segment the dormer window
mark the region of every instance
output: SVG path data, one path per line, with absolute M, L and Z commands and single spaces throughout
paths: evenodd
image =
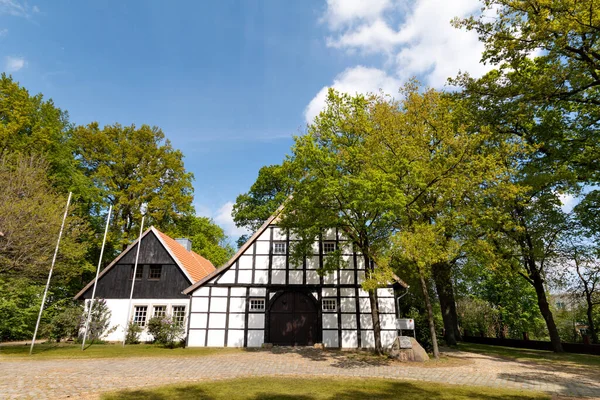
M 323 242 L 323 254 L 327 254 L 333 252 L 337 249 L 337 245 L 336 242 L 332 241 L 326 241 L 328 242 Z

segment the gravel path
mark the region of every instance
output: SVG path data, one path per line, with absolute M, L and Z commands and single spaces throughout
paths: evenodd
M 53 360 L 0 359 L 0 399 L 97 398 L 99 393 L 128 388 L 138 388 L 184 382 L 254 376 L 330 376 L 375 377 L 494 387 L 538 390 L 562 396 L 585 397 L 600 397 L 600 370 L 529 362 L 516 362 L 478 354 L 462 352 L 453 352 L 448 354 L 459 359 L 437 365 L 405 364 L 366 357 L 360 357 L 346 352 L 327 352 L 311 349 L 275 349 L 271 351 L 253 351 L 202 357 L 144 358 Z

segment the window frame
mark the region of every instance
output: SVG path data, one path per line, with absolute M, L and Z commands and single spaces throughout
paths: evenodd
M 249 298 L 249 302 L 248 311 L 251 312 L 264 312 L 266 309 L 266 300 L 263 298 Z M 255 306 L 259 304 L 262 304 L 259 309 Z M 254 307 L 253 306 L 253 302 L 255 302 Z
M 173 322 L 178 324 L 185 325 L 186 319 L 186 315 L 187 310 L 186 305 L 172 305 L 171 310 L 171 314 Z M 175 310 L 179 308 L 182 310 Z
M 141 328 L 145 328 L 147 324 L 148 316 L 148 305 L 134 305 L 134 310 L 132 322 L 133 323 L 141 327 Z M 142 309 L 144 307 L 143 314 L 140 312 L 138 315 L 138 309 Z M 143 315 L 143 319 L 139 318 L 137 318 Z
M 287 242 L 285 241 L 274 241 L 273 244 L 272 253 L 275 255 L 286 255 L 287 253 Z M 283 252 L 280 252 L 276 251 L 277 245 L 283 246 Z
M 142 280 L 143 278 L 144 265 L 138 265 L 136 272 L 135 280 Z M 133 277 L 134 273 L 135 265 L 131 265 L 131 268 L 129 276 L 129 280 L 133 280 L 134 276 Z
M 329 312 L 333 313 L 338 311 L 338 309 L 337 298 L 323 298 L 322 301 L 322 311 L 325 312 Z M 326 303 L 333 304 L 333 308 L 329 307 L 331 306 L 326 306 Z
M 323 241 L 323 243 L 322 250 L 324 255 L 334 252 L 338 249 L 337 242 L 335 241 Z M 333 245 L 333 250 L 327 251 L 326 250 L 326 245 L 330 245 L 328 244 Z
M 160 280 L 162 277 L 162 272 L 163 266 L 161 265 L 149 265 L 148 281 L 149 280 L 157 281 Z M 152 277 L 153 267 L 156 270 L 157 267 L 159 272 L 157 279 L 156 277 Z
M 165 317 L 167 314 L 167 305 L 153 305 L 153 307 L 152 318 L 161 317 Z M 157 315 L 157 308 L 163 308 L 162 315 Z

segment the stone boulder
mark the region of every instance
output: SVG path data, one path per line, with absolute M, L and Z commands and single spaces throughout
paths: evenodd
M 392 346 L 388 353 L 390 357 L 397 359 L 404 362 L 408 361 L 421 362 L 429 361 L 429 356 L 422 346 L 412 337 L 401 336 L 396 338 Z

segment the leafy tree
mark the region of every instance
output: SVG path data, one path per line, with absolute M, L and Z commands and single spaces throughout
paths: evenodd
M 41 295 L 44 289 L 42 285 L 33 285 L 31 280 L 17 277 L 6 277 L 0 276 L 0 319 L 0 341 L 4 341 L 26 339 L 32 337 L 38 313 L 41 300 Z
M 92 212 L 99 213 L 100 209 L 108 204 L 112 204 L 114 219 L 111 241 L 122 247 L 127 245 L 135 238 L 141 217 L 141 205 L 147 205 L 147 223 L 159 226 L 166 230 L 175 224 L 181 217 L 192 213 L 193 188 L 191 182 L 194 176 L 185 170 L 183 162 L 183 154 L 172 147 L 170 142 L 159 128 L 143 125 L 138 128 L 134 126 L 108 125 L 101 129 L 97 123 L 74 128 L 73 134 L 76 150 L 87 175 L 92 179 L 102 200 Z
M 180 219 L 177 224 L 169 234 L 172 236 L 180 236 L 189 238 L 192 242 L 192 249 L 212 262 L 217 267 L 228 261 L 233 255 L 235 251 L 232 246 L 228 243 L 228 238 L 221 227 L 216 224 L 210 218 L 189 215 Z
M 110 323 L 112 312 L 106 303 L 106 299 L 95 299 L 93 302 L 87 336 L 92 341 L 101 339 L 117 328 L 118 327 L 110 327 Z M 86 308 L 82 317 L 83 322 L 87 318 L 88 312 L 87 308 Z M 89 307 L 88 303 L 87 307 Z
M 68 338 L 77 338 L 84 319 L 82 307 L 78 304 L 68 304 L 55 311 L 56 313 L 49 322 L 47 330 L 48 332 L 48 337 L 57 341 L 58 343 L 61 339 Z

